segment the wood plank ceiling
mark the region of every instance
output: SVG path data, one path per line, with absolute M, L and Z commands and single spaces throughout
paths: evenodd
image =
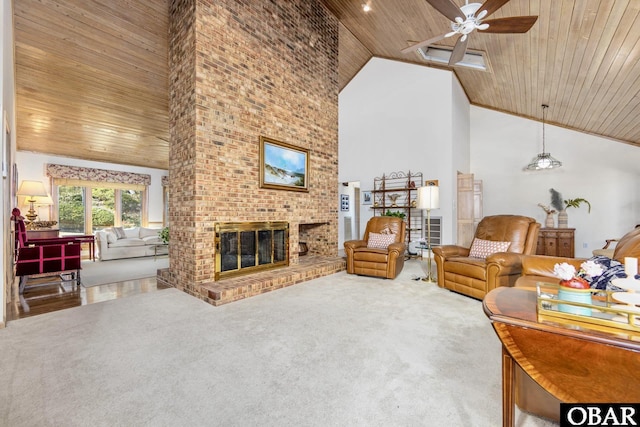
M 167 45 L 169 0 L 14 0 L 15 47 L 17 91 L 17 149 L 99 161 L 168 169 L 169 142 Z M 539 15 L 537 22 L 527 34 L 471 34 L 468 48 L 485 52 L 491 65 L 491 72 L 486 72 L 457 67 L 450 68 L 458 77 L 472 104 L 539 120 L 542 113 L 541 104 L 549 104 L 546 122 L 640 146 L 640 0 L 512 0 L 493 14 L 492 18 L 525 15 Z M 321 0 L 340 19 L 339 80 L 341 90 L 373 55 L 434 67 L 413 53 L 403 54 L 399 51 L 408 45 L 449 31 L 449 22 L 424 0 L 366 0 L 373 10 L 366 14 L 362 9 L 363 0 Z M 453 46 L 454 40 L 446 39 L 439 44 Z M 453 0 L 459 6 L 465 0 Z
M 584 132 L 620 140 L 640 147 L 640 0 L 511 0 L 490 17 L 495 18 L 536 14 L 540 18 L 527 34 L 491 34 L 474 32 L 470 37 L 468 48 L 485 52 L 491 65 L 491 73 L 460 67 L 449 68 L 455 72 L 472 104 L 538 120 L 542 117 L 542 104 L 549 104 L 546 114 L 547 122 Z M 424 0 L 365 1 L 339 0 L 322 0 L 341 22 L 339 53 L 339 76 L 341 90 L 372 55 L 419 64 L 428 64 L 415 53 L 403 54 L 399 51 L 414 42 L 425 40 L 450 31 L 449 21 Z M 438 43 L 453 46 L 456 37 Z M 362 3 L 371 5 L 371 12 L 364 13 Z M 465 5 L 464 0 L 453 0 L 457 5 Z
M 168 83 L 168 0 L 63 0 L 14 0 L 15 50 L 17 94 L 17 146 L 19 150 L 39 152 L 98 161 L 167 169 L 169 152 Z

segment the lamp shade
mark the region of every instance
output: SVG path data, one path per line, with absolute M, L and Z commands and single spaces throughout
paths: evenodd
M 535 157 L 531 161 L 526 168 L 528 170 L 532 170 L 553 169 L 562 166 L 561 162 L 551 156 L 550 153 L 543 153 L 545 152 L 539 154 Z
M 50 195 L 49 195 L 42 197 L 43 196 L 38 196 L 34 197 L 35 201 L 34 204 L 37 206 L 45 206 L 52 205 L 54 204 L 52 199 Z
M 418 188 L 416 208 L 421 209 L 439 209 L 439 187 L 434 185 L 429 185 Z
M 558 168 L 562 166 L 561 162 L 551 156 L 551 154 L 545 151 L 545 112 L 548 107 L 546 104 L 542 104 L 543 111 L 542 126 L 542 153 L 540 153 L 535 157 L 531 161 L 523 170 L 531 170 L 533 171 Z
M 41 181 L 37 181 L 23 180 L 19 187 L 17 195 L 20 196 L 26 196 L 32 199 L 35 197 L 47 197 L 48 195 L 43 183 Z

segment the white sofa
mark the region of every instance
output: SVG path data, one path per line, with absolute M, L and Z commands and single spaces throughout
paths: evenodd
M 163 244 L 159 236 L 160 229 L 156 229 L 141 227 L 133 227 L 135 228 L 124 229 L 124 237 L 119 239 L 115 229 L 109 228 L 100 231 L 96 231 L 95 236 L 96 245 L 98 253 L 98 258 L 102 261 L 116 259 L 151 256 L 155 256 L 157 249 L 157 245 Z

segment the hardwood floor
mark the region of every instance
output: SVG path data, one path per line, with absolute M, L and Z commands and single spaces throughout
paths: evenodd
M 41 314 L 94 303 L 126 297 L 137 294 L 150 292 L 168 288 L 169 286 L 157 283 L 156 277 L 120 282 L 86 288 L 73 282 L 59 282 L 39 285 L 34 280 L 25 291 L 23 296 L 19 297 L 17 279 L 12 290 L 12 299 L 7 305 L 7 322 Z

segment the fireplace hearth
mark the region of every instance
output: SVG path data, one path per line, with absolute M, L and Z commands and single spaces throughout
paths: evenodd
M 289 265 L 289 224 L 285 222 L 272 222 L 239 222 L 217 223 L 215 227 L 215 271 L 214 276 L 215 280 L 238 275 L 285 266 Z

